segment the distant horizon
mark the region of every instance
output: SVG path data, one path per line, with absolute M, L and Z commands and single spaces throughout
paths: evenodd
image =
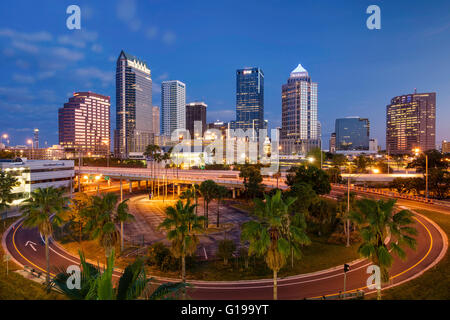
M 374 1 L 348 1 L 344 3 L 287 1 L 276 5 L 261 1 L 229 1 L 225 3 L 202 1 L 166 4 L 160 1 L 144 2 L 133 0 L 112 1 L 106 6 L 85 0 L 77 2 L 81 9 L 81 30 L 68 30 L 65 25 L 67 4 L 46 0 L 37 3 L 0 3 L 0 69 L 0 134 L 7 133 L 10 137 L 10 145 L 25 145 L 33 136 L 33 129 L 39 128 L 40 146 L 58 144 L 58 111 L 74 92 L 94 92 L 111 98 L 111 129 L 115 130 L 115 71 L 117 58 L 122 50 L 146 62 L 153 79 L 153 105 L 161 108 L 161 83 L 173 79 L 186 83 L 186 103 L 201 101 L 207 104 L 207 122 L 235 120 L 236 98 L 236 70 L 251 66 L 261 68 L 265 78 L 265 119 L 269 121 L 269 129 L 281 126 L 281 87 L 299 63 L 307 70 L 313 82 L 318 83 L 318 120 L 322 126 L 323 149 L 329 149 L 328 142 L 336 119 L 350 117 L 369 118 L 371 136 L 385 149 L 385 131 L 386 107 L 394 97 L 414 93 L 436 93 L 436 145 L 450 138 L 450 127 L 445 123 L 450 117 L 450 79 L 445 71 L 450 69 L 448 54 L 450 50 L 450 2 L 437 1 L 431 6 L 422 1 L 374 2 L 381 7 L 381 30 L 367 30 L 365 22 L 368 17 L 364 10 Z M 294 12 L 302 12 L 302 19 L 287 19 Z

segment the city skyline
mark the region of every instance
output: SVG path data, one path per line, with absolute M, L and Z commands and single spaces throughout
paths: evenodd
M 265 71 L 265 119 L 269 119 L 269 128 L 281 126 L 281 110 L 280 87 L 292 66 L 301 63 L 306 66 L 320 85 L 318 118 L 322 125 L 324 149 L 328 148 L 328 139 L 334 128 L 335 119 L 356 114 L 370 119 L 373 136 L 385 147 L 385 119 L 383 110 L 393 96 L 407 94 L 415 88 L 420 92 L 437 92 L 437 121 L 436 143 L 449 138 L 450 133 L 443 120 L 449 117 L 450 94 L 444 89 L 449 87 L 448 79 L 443 71 L 449 63 L 444 54 L 448 45 L 443 39 L 448 38 L 450 30 L 444 23 L 446 18 L 434 12 L 446 12 L 447 3 L 429 9 L 423 4 L 401 6 L 401 2 L 382 4 L 383 26 L 380 31 L 370 31 L 365 26 L 365 3 L 351 3 L 340 6 L 331 3 L 318 9 L 315 5 L 286 3 L 283 7 L 274 8 L 275 22 L 261 30 L 266 44 L 262 52 L 260 35 L 250 36 L 255 27 L 242 20 L 235 26 L 227 24 L 230 39 L 221 44 L 220 39 L 227 34 L 217 29 L 231 13 L 233 5 L 209 4 L 204 11 L 212 14 L 218 5 L 224 10 L 218 21 L 204 21 L 211 30 L 199 32 L 197 24 L 188 26 L 179 22 L 165 22 L 156 15 L 164 9 L 163 3 L 151 5 L 131 1 L 135 9 L 127 18 L 120 15 L 118 9 L 124 1 L 115 2 L 105 13 L 111 17 L 103 29 L 94 19 L 100 13 L 99 6 L 80 0 L 83 18 L 82 31 L 68 31 L 63 24 L 31 17 L 29 11 L 38 15 L 59 14 L 64 21 L 65 6 L 43 1 L 41 5 L 29 4 L 33 10 L 25 10 L 19 5 L 14 4 L 0 11 L 23 11 L 23 20 L 5 16 L 0 31 L 3 76 L 0 82 L 0 109 L 5 115 L 0 121 L 0 129 L 10 135 L 10 144 L 23 145 L 33 136 L 33 128 L 39 128 L 41 145 L 57 144 L 58 136 L 55 128 L 57 124 L 57 111 L 72 93 L 78 91 L 90 91 L 113 97 L 110 104 L 115 105 L 114 66 L 118 51 L 124 49 L 149 61 L 156 82 L 153 93 L 155 105 L 161 105 L 158 99 L 161 81 L 168 79 L 183 79 L 190 89 L 187 101 L 204 101 L 209 105 L 208 122 L 217 120 L 228 121 L 235 119 L 235 80 L 233 75 L 236 69 L 244 65 L 258 66 Z M 316 14 L 314 19 L 296 22 L 301 25 L 313 22 L 314 35 L 308 36 L 306 32 L 289 30 L 283 36 L 281 14 L 296 10 Z M 208 54 L 200 44 L 192 50 L 187 47 L 189 39 L 208 39 Z M 32 112 L 24 114 L 21 122 L 10 121 L 19 110 L 39 111 L 43 116 L 36 118 Z M 223 47 L 232 43 L 240 46 L 238 52 L 227 52 L 228 59 L 223 60 Z M 268 16 L 270 9 L 265 3 L 255 9 L 263 16 Z M 405 52 L 399 48 L 412 43 L 420 43 L 413 52 Z M 361 12 L 359 16 L 347 17 L 345 12 L 350 9 Z M 415 17 L 422 16 L 413 26 L 409 25 L 407 16 Z M 153 18 L 152 23 L 142 23 L 146 11 Z M 352 52 L 346 51 L 338 39 L 353 47 Z M 396 10 L 408 11 L 409 15 L 398 17 Z M 118 35 L 111 40 L 107 33 L 112 30 Z M 242 37 L 237 34 L 244 26 L 248 29 Z M 185 54 L 178 60 L 174 58 L 181 49 Z M 186 4 L 177 4 L 180 8 L 193 9 Z M 340 26 L 339 17 L 349 18 Z M 211 37 L 213 32 L 217 32 L 218 39 Z M 116 122 L 113 113 L 110 121 Z M 326 21 L 327 27 L 319 26 Z M 244 9 L 251 4 L 242 4 Z

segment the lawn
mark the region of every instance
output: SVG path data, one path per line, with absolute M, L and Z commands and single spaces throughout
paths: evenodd
M 384 291 L 383 292 L 383 299 L 402 300 L 402 299 L 415 300 L 450 300 L 450 276 L 449 272 L 450 268 L 450 258 L 448 252 L 445 257 L 436 266 L 429 270 L 419 277 L 413 280 L 394 288 Z M 418 212 L 429 218 L 438 224 L 446 234 L 450 238 L 450 217 L 444 214 L 423 210 L 415 210 Z
M 31 280 L 25 278 L 13 271 L 21 269 L 16 264 L 9 260 L 9 276 L 6 275 L 6 262 L 3 261 L 5 254 L 2 247 L 0 247 L 0 300 L 60 300 L 65 298 L 62 295 L 55 292 L 48 293 L 42 285 Z M 14 222 L 17 218 L 10 218 L 6 220 L 6 228 L 4 226 L 3 221 L 0 221 L 0 238 L 3 233 L 10 224 Z

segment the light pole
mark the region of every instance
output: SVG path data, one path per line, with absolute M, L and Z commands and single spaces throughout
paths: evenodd
M 349 172 L 348 176 L 347 197 L 347 219 L 346 223 L 347 235 L 346 247 L 349 247 L 350 245 L 350 224 L 349 220 L 350 206 L 350 179 L 351 167 L 349 164 Z
M 1 135 L 2 141 L 3 144 L 3 140 L 4 138 L 7 142 L 9 140 L 7 140 L 9 136 L 7 136 L 9 135 L 5 133 L 4 135 L 3 133 L 2 137 Z M 5 146 L 6 148 L 6 144 L 5 142 Z
M 30 159 L 32 159 L 34 146 L 34 143 L 32 139 L 28 139 L 27 142 L 29 144 L 31 144 L 31 148 Z
M 426 171 L 425 175 L 426 185 L 426 192 L 425 194 L 427 203 L 428 201 L 428 167 L 428 155 L 424 151 L 425 159 L 426 165 L 425 163 Z M 420 148 L 416 148 L 412 151 L 414 151 L 416 156 L 418 156 L 420 153 L 421 152 Z

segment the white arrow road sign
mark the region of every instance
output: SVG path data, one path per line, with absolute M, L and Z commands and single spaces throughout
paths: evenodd
M 25 245 L 26 246 L 30 245 L 30 246 L 35 252 L 37 251 L 34 246 L 37 244 L 31 241 L 27 241 Z

